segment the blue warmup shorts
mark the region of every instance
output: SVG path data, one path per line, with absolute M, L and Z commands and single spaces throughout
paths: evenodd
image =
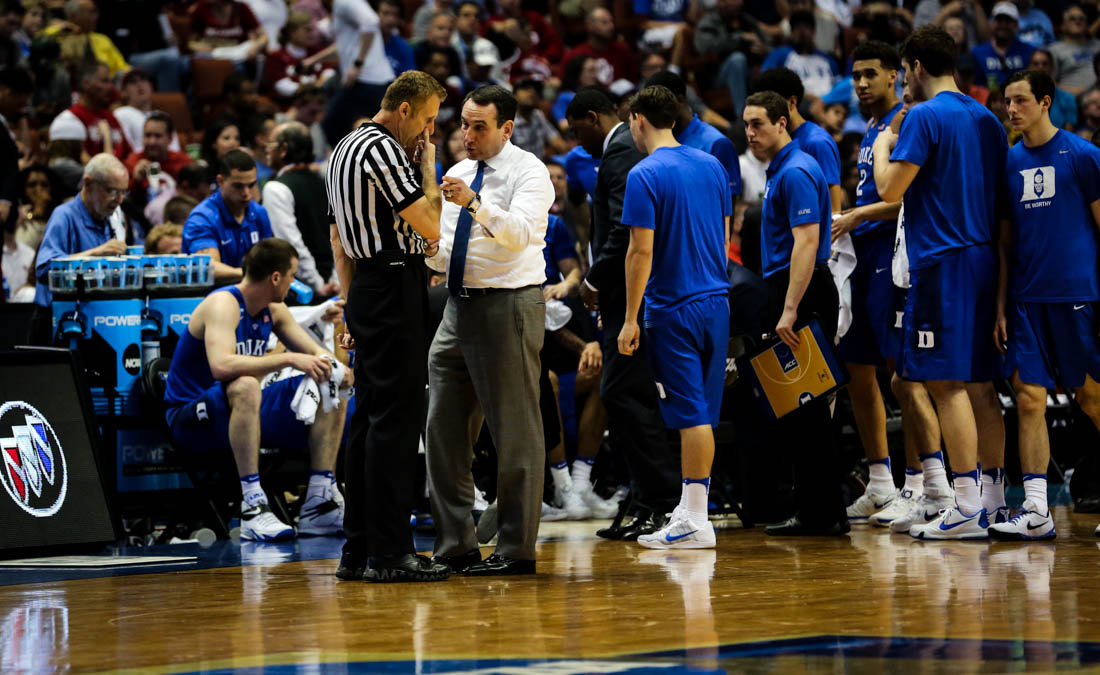
M 897 349 L 897 338 L 893 327 L 895 323 L 895 287 L 892 280 L 891 267 L 894 249 L 894 231 L 888 230 L 852 237 L 857 263 L 849 279 L 852 305 L 852 323 L 838 345 L 838 354 L 844 362 L 885 367 L 887 359 L 896 359 Z
M 644 336 L 649 341 L 648 358 L 658 391 L 660 411 L 667 426 L 672 429 L 682 429 L 705 425 L 718 426 L 722 398 L 729 339 L 729 311 L 728 296 L 723 293 L 694 300 L 667 312 L 647 311 Z
M 168 410 L 166 416 L 176 443 L 183 449 L 196 451 L 227 450 L 231 448 L 229 438 L 229 406 L 223 383 L 217 382 L 195 400 Z M 296 419 L 290 403 L 304 374 L 273 383 L 261 390 L 260 422 L 261 426 L 261 446 L 273 448 L 306 449 L 308 445 L 308 426 Z
M 1005 374 L 1009 376 L 1018 370 L 1020 379 L 1025 383 L 1052 389 L 1060 386 L 1067 390 L 1077 389 L 1085 383 L 1086 375 L 1100 383 L 1100 339 L 1098 335 L 1097 311 L 1100 301 L 1081 302 L 1016 302 L 1009 315 L 1009 340 Z
M 891 351 L 883 356 L 894 361 L 894 370 L 900 375 L 901 348 L 904 332 L 904 318 L 909 289 L 894 285 L 889 343 Z
M 904 318 L 899 373 L 906 379 L 916 381 L 944 381 L 989 382 L 994 375 L 995 349 L 992 339 L 995 319 L 995 287 L 997 276 L 997 263 L 994 248 L 989 245 L 978 245 L 954 251 L 927 267 L 912 271 Z

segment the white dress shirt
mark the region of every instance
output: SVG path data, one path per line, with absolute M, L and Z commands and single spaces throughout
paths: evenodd
M 472 223 L 465 266 L 463 286 L 473 288 L 518 288 L 542 284 L 545 280 L 545 261 L 543 255 L 549 210 L 555 199 L 554 189 L 546 166 L 534 155 L 506 142 L 499 154 L 487 160 L 480 191 L 481 205 Z M 434 257 L 426 259 L 432 269 L 446 274 L 459 215 L 462 209 L 459 205 L 444 201 L 440 220 L 441 230 L 439 251 Z M 477 173 L 477 160 L 466 159 L 453 166 L 446 175 L 461 179 L 471 186 Z
M 265 183 L 262 192 L 262 202 L 267 211 L 271 224 L 273 235 L 290 243 L 299 254 L 299 265 L 296 277 L 318 292 L 322 289 L 326 282 L 317 269 L 315 260 L 304 242 L 296 220 L 294 195 L 288 186 L 273 179 Z M 277 173 L 276 178 L 295 166 L 290 165 Z

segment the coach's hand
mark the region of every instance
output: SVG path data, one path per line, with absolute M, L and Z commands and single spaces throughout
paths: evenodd
M 475 194 L 465 182 L 461 179 L 449 176 L 444 176 L 442 180 L 441 190 L 444 197 L 448 202 L 456 204 L 462 207 L 466 207 L 473 199 Z
M 330 374 L 332 366 L 331 362 L 326 358 L 322 356 L 309 355 L 298 353 L 289 353 L 290 365 L 294 368 L 303 372 L 311 377 L 318 382 L 323 382 L 327 380 Z
M 792 351 L 797 349 L 800 343 L 799 338 L 793 327 L 797 317 L 797 309 L 785 309 L 776 327 L 776 332 L 779 337 Z
M 1006 346 L 1008 341 L 1007 326 L 1007 320 L 1003 310 L 998 310 L 993 335 L 993 339 L 996 349 L 1003 355 L 1007 354 Z
M 624 325 L 618 337 L 618 349 L 621 354 L 630 356 L 636 351 L 639 346 L 640 340 L 640 328 L 636 320 L 628 320 Z

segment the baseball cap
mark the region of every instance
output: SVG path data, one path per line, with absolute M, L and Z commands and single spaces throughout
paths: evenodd
M 1006 16 L 1018 22 L 1020 18 L 1018 9 L 1014 3 L 1002 0 L 994 6 L 991 15 L 993 17 L 1002 16 Z
M 493 43 L 485 39 L 480 39 L 475 42 L 472 52 L 472 60 L 476 65 L 492 67 L 498 65 L 500 61 L 497 49 Z
M 70 140 L 83 141 L 87 140 L 87 131 L 82 121 L 71 112 L 67 110 L 59 114 L 52 122 L 49 127 L 48 136 L 51 141 L 60 140 Z

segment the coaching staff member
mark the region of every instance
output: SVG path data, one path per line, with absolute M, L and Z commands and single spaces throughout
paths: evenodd
M 833 341 L 837 327 L 839 298 L 827 265 L 830 256 L 831 200 L 825 176 L 817 162 L 793 143 L 787 129 L 790 114 L 786 102 L 778 93 L 767 91 L 749 96 L 743 116 L 750 148 L 758 159 L 769 162 L 762 218 L 761 242 L 763 275 L 771 293 L 771 321 L 776 321 L 775 332 L 794 351 L 800 340 L 794 329 L 798 322 L 816 317 L 829 341 Z M 842 535 L 850 530 L 840 484 L 840 461 L 835 456 L 830 431 L 830 412 L 827 398 L 821 397 L 788 414 L 778 425 L 780 439 L 794 454 L 797 514 L 786 522 L 766 528 L 769 535 Z
M 517 104 L 509 91 L 495 85 L 478 88 L 466 96 L 460 116 L 467 159 L 453 166 L 443 180 L 444 199 L 439 253 L 427 262 L 433 269 L 447 273 L 449 300 L 429 353 L 430 396 L 427 435 L 427 459 L 433 513 L 438 531 L 434 558 L 468 575 L 532 574 L 543 489 L 545 453 L 539 402 L 540 353 L 544 334 L 545 304 L 540 286 L 545 279 L 544 240 L 554 192 L 547 167 L 536 156 L 510 144 Z M 472 436 L 486 419 L 498 453 L 499 542 L 494 553 L 481 562 L 473 519 Z
M 404 73 L 387 88 L 378 114 L 336 144 L 327 173 L 327 189 L 334 220 L 329 232 L 341 289 L 346 289 L 346 323 L 356 347 L 356 409 L 351 420 L 346 455 L 346 494 L 345 529 L 348 538 L 336 576 L 345 580 L 360 578 L 375 582 L 434 581 L 449 578 L 450 568 L 415 555 L 409 517 L 413 507 L 416 458 L 423 419 L 427 328 L 427 285 L 424 254 L 433 253 L 438 235 L 441 200 L 435 174 L 435 150 L 429 139 L 445 90 L 430 76 L 417 70 Z

